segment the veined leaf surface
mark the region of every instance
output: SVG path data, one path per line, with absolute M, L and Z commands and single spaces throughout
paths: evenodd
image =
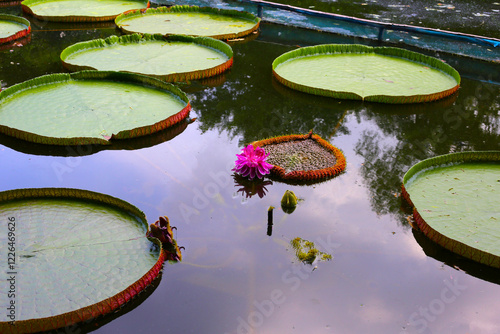
M 329 96 L 336 98 L 362 100 L 387 103 L 412 103 L 433 101 L 450 95 L 457 91 L 460 83 L 460 77 L 457 71 L 450 66 L 435 58 L 402 49 L 389 47 L 370 47 L 362 45 L 345 45 L 328 44 L 302 48 L 288 52 L 276 58 L 273 64 L 273 73 L 277 80 L 288 87 L 312 94 Z
M 440 156 L 422 161 L 411 168 L 405 175 L 403 183 L 403 195 L 414 207 L 414 214 L 416 222 L 425 235 L 435 242 L 452 251 L 475 261 L 495 267 L 500 268 L 500 152 L 488 151 L 484 152 L 464 152 Z
M 0 193 L 0 218 L 4 223 L 4 230 L 0 234 L 0 253 L 5 260 L 0 265 L 3 275 L 0 282 L 3 291 L 13 290 L 13 295 L 0 294 L 0 304 L 5 310 L 15 302 L 15 324 L 9 324 L 13 319 L 4 311 L 0 319 L 0 333 L 23 333 L 54 329 L 111 312 L 130 300 L 156 278 L 166 257 L 159 243 L 155 244 L 146 237 L 147 225 L 144 214 L 132 205 L 110 196 L 82 190 L 59 188 L 43 188 L 38 189 L 19 189 Z M 10 257 L 16 261 L 6 261 Z
M 145 11 L 136 11 L 122 14 L 115 19 L 115 24 L 126 33 L 141 33 L 170 35 L 174 34 L 196 36 L 212 37 L 218 39 L 228 39 L 240 37 L 247 35 L 258 29 L 261 20 L 249 13 L 236 11 L 194 6 L 173 6 L 171 7 L 161 7 L 149 9 Z
M 184 81 L 204 78 L 222 73 L 232 65 L 233 59 L 233 53 L 230 46 L 221 41 L 206 37 L 196 37 L 174 35 L 166 37 L 159 35 L 144 35 L 134 34 L 119 37 L 113 36 L 107 38 L 78 43 L 70 46 L 61 52 L 61 59 L 65 67 L 72 70 L 92 69 L 106 71 L 123 71 L 142 74 L 155 77 L 169 82 Z
M 51 21 L 71 22 L 96 21 L 110 21 L 120 14 L 130 10 L 143 9 L 149 7 L 149 0 L 23 0 L 22 5 L 23 11 L 40 19 Z
M 117 72 L 83 71 L 70 74 L 56 74 L 39 77 L 8 88 L 0 93 L 0 132 L 26 140 L 45 144 L 66 145 L 89 144 L 109 144 L 109 139 L 122 139 L 138 137 L 162 130 L 177 123 L 188 115 L 190 106 L 186 95 L 175 86 L 156 79 L 135 74 Z

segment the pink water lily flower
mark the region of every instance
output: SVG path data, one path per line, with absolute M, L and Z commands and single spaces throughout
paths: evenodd
M 270 171 L 274 166 L 266 162 L 266 158 L 270 155 L 265 153 L 264 149 L 258 147 L 254 149 L 253 145 L 250 144 L 243 149 L 241 154 L 237 154 L 237 159 L 235 162 L 235 167 L 231 170 L 240 174 L 244 177 L 248 177 L 252 179 L 256 177 L 259 178 L 263 178 L 263 176 L 270 173 Z

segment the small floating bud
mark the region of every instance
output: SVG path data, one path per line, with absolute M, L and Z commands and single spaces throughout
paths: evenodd
M 295 210 L 297 203 L 297 198 L 293 191 L 286 190 L 283 197 L 282 198 L 281 203 L 281 207 L 284 212 L 290 214 Z

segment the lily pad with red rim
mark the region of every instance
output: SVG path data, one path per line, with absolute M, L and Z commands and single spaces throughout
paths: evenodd
M 434 101 L 453 94 L 458 90 L 460 83 L 460 75 L 455 69 L 438 59 L 418 53 L 394 47 L 372 47 L 360 45 L 327 44 L 301 48 L 286 53 L 275 59 L 272 66 L 274 75 L 279 82 L 293 89 L 312 94 L 344 99 L 348 99 L 387 103 L 414 103 Z
M 261 147 L 268 154 L 267 163 L 273 165 L 271 171 L 271 176 L 277 180 L 287 183 L 294 184 L 309 184 L 324 181 L 338 175 L 344 171 L 346 166 L 346 161 L 343 152 L 319 136 L 312 133 L 312 130 L 309 134 L 301 135 L 289 135 L 274 137 L 258 141 L 251 143 L 255 147 Z
M 233 62 L 233 53 L 231 47 L 222 41 L 206 37 L 195 37 L 176 35 L 165 37 L 161 35 L 146 35 L 135 34 L 118 37 L 114 36 L 103 39 L 99 39 L 73 44 L 62 51 L 61 58 L 64 66 L 72 71 L 84 70 L 122 71 L 142 74 L 158 78 L 168 82 L 187 81 L 206 78 L 220 74 L 231 67 Z
M 500 268 L 500 151 L 464 152 L 439 156 L 421 161 L 408 170 L 403 179 L 403 196 L 413 207 L 413 213 L 417 226 L 428 238 L 447 249 L 472 260 L 493 267 Z
M 31 26 L 29 21 L 21 17 L 13 15 L 4 14 L 0 14 L 0 44 L 9 42 L 26 36 L 30 34 L 31 30 Z
M 146 238 L 147 224 L 144 214 L 131 204 L 110 196 L 84 190 L 60 188 L 40 188 L 36 189 L 22 189 L 0 192 L 0 217 L 5 223 L 5 230 L 0 235 L 0 241 L 4 244 L 0 251 L 5 260 L 0 265 L 2 272 L 9 273 L 9 280 L 1 279 L 0 286 L 7 292 L 12 282 L 16 297 L 3 294 L 0 305 L 5 309 L 15 300 L 15 322 L 5 311 L 0 318 L 0 333 L 32 333 L 52 330 L 82 322 L 114 312 L 131 301 L 154 281 L 161 271 L 164 261 L 180 259 L 177 255 L 178 247 L 173 239 L 168 251 L 156 238 Z M 9 265 L 8 256 L 14 258 Z
M 108 144 L 114 140 L 135 138 L 155 133 L 176 124 L 187 117 L 191 108 L 187 96 L 177 87 L 157 79 L 141 75 L 121 72 L 82 71 L 69 74 L 56 74 L 39 77 L 10 87 L 0 93 L 0 132 L 24 140 L 42 144 L 63 145 Z
M 122 14 L 115 19 L 115 23 L 120 29 L 126 33 L 141 33 L 169 35 L 185 35 L 210 37 L 224 40 L 242 37 L 250 34 L 258 29 L 261 19 L 249 13 L 233 10 L 219 9 L 207 7 L 189 6 L 173 6 L 171 7 L 161 7 L 135 11 Z
M 25 0 L 21 3 L 23 11 L 39 19 L 48 21 L 67 22 L 86 22 L 109 21 L 113 20 L 119 15 L 128 11 L 149 8 L 149 0 Z

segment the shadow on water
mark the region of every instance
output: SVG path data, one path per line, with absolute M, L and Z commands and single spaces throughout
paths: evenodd
M 17 151 L 28 154 L 39 155 L 68 157 L 85 156 L 94 154 L 104 150 L 135 150 L 143 148 L 150 147 L 169 141 L 181 134 L 196 119 L 185 119 L 179 123 L 162 131 L 149 135 L 131 139 L 117 140 L 111 141 L 111 145 L 79 145 L 75 146 L 61 145 L 62 146 L 39 144 L 25 141 L 0 133 L 0 144 L 4 145 Z
M 412 229 L 413 236 L 417 242 L 422 248 L 426 255 L 433 258 L 438 261 L 443 263 L 452 268 L 466 272 L 468 274 L 489 282 L 500 285 L 500 269 L 484 265 L 471 260 L 450 251 L 437 244 L 431 240 L 420 231 Z

